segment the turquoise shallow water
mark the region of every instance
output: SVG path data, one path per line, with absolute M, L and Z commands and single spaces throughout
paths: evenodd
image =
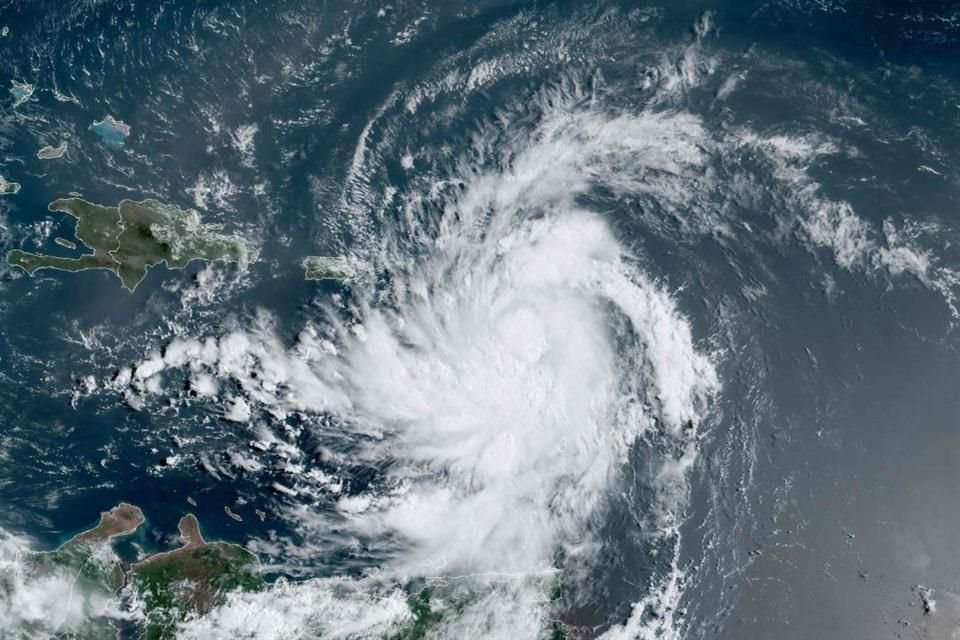
M 129 135 L 129 128 L 125 123 L 118 121 L 105 118 L 103 120 L 97 121 L 90 125 L 90 130 L 97 134 L 106 145 L 117 147 L 122 146 L 124 141 Z

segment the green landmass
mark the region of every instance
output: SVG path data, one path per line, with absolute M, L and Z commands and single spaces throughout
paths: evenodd
M 568 640 L 568 636 L 566 626 L 562 622 L 555 620 L 551 621 L 550 634 L 549 636 L 550 640 Z
M 143 515 L 139 508 L 126 503 L 122 503 L 109 511 L 101 513 L 99 524 L 95 528 L 79 533 L 55 550 L 50 552 L 39 552 L 33 556 L 33 565 L 39 568 L 68 567 L 77 569 L 79 578 L 95 585 L 115 592 L 124 584 L 124 573 L 119 559 L 112 550 L 111 541 L 116 537 L 133 533 L 144 520 Z
M 346 256 L 307 256 L 301 263 L 305 271 L 305 280 L 348 280 L 357 276 L 363 269 L 363 265 L 359 260 Z
M 79 198 L 58 199 L 47 206 L 50 211 L 66 213 L 76 219 L 75 237 L 93 252 L 77 258 L 68 258 L 15 250 L 8 253 L 6 261 L 32 275 L 43 268 L 75 272 L 90 269 L 105 269 L 117 275 L 125 288 L 133 292 L 150 268 L 163 263 L 169 268 L 181 269 L 194 260 L 237 262 L 243 266 L 256 259 L 256 250 L 250 242 L 238 235 L 223 234 L 221 225 L 203 223 L 195 211 L 188 211 L 153 200 L 141 201 L 123 200 L 115 207 L 98 205 Z
M 19 183 L 7 180 L 0 175 L 0 195 L 12 195 L 17 193 L 21 189 L 21 185 Z
M 106 610 L 119 610 L 128 597 L 145 616 L 142 633 L 138 638 L 161 640 L 175 637 L 175 625 L 191 616 L 203 614 L 222 602 L 228 592 L 259 590 L 264 586 L 257 557 L 238 545 L 203 541 L 197 519 L 190 514 L 180 520 L 181 547 L 169 552 L 155 554 L 133 565 L 126 564 L 115 553 L 111 542 L 116 538 L 135 532 L 144 521 L 142 511 L 134 505 L 123 503 L 109 511 L 103 512 L 98 525 L 75 536 L 55 550 L 48 552 L 30 552 L 24 559 L 24 575 L 17 578 L 39 589 L 44 579 L 57 579 L 59 584 L 70 583 L 70 599 L 82 604 L 82 616 L 68 625 L 54 619 L 60 611 L 51 611 L 47 620 L 23 623 L 16 629 L 0 629 L 0 639 L 31 640 L 39 637 L 75 640 L 100 640 L 117 637 L 118 629 Z M 0 601 L 17 587 L 0 573 Z
M 54 240 L 57 244 L 64 247 L 68 249 L 74 250 L 77 248 L 76 244 L 68 240 L 59 237 L 55 237 Z
M 423 586 L 418 590 L 411 591 L 407 599 L 407 605 L 411 614 L 398 629 L 385 636 L 384 640 L 423 640 L 427 637 L 436 637 L 436 627 L 445 620 L 454 619 L 461 615 L 474 599 L 472 595 L 456 594 L 441 586 L 438 590 L 430 586 Z
M 559 619 L 554 618 L 549 621 L 549 634 L 548 636 L 550 640 L 568 640 L 568 635 L 567 626 Z M 558 608 L 563 597 L 563 589 L 562 576 L 558 576 L 556 580 L 549 590 L 548 599 L 554 609 Z
M 424 588 L 415 594 L 409 596 L 407 602 L 412 615 L 412 621 L 395 634 L 390 636 L 388 640 L 421 640 L 425 638 L 430 626 L 443 619 L 443 613 L 431 606 L 432 591 L 428 588 Z
M 116 630 L 112 623 L 104 614 L 103 610 L 123 585 L 125 578 L 122 564 L 112 547 L 112 539 L 134 532 L 143 521 L 143 515 L 137 507 L 124 503 L 102 514 L 98 525 L 73 537 L 54 551 L 29 553 L 24 558 L 25 581 L 41 583 L 46 580 L 70 582 L 70 599 L 82 609 L 83 615 L 78 625 L 66 625 L 54 637 L 75 640 L 94 640 L 116 636 Z M 51 621 L 47 621 L 30 623 L 11 631 L 18 640 L 46 636 Z M 12 585 L 4 583 L 0 575 L 0 599 Z
M 430 586 L 425 586 L 418 590 L 411 591 L 406 601 L 411 615 L 394 631 L 385 636 L 383 640 L 421 640 L 436 636 L 436 627 L 445 620 L 461 616 L 466 608 L 471 605 L 472 596 L 457 595 L 442 587 L 438 591 Z M 568 640 L 571 636 L 570 627 L 561 620 L 562 595 L 563 596 L 561 579 L 559 577 L 548 589 L 546 595 L 550 614 L 539 636 L 543 640 Z
M 160 640 L 174 637 L 176 625 L 191 615 L 203 615 L 221 602 L 226 594 L 233 591 L 257 591 L 264 587 L 256 557 L 240 546 L 218 542 L 206 543 L 201 536 L 197 519 L 192 514 L 181 519 L 179 526 L 183 546 L 173 551 L 152 556 L 132 567 L 131 574 L 133 587 L 143 601 L 147 620 L 145 639 Z

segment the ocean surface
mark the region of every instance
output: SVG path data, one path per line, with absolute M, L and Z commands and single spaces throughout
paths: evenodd
M 117 548 L 127 560 L 172 547 L 179 517 L 195 512 L 207 537 L 242 544 L 259 556 L 270 589 L 230 601 L 178 630 L 178 637 L 390 637 L 410 595 L 428 587 L 447 607 L 425 637 L 762 639 L 951 638 L 960 634 L 960 512 L 953 503 L 960 482 L 959 303 L 960 8 L 945 2 L 310 2 L 298 1 L 118 2 L 0 1 L 0 85 L 0 175 L 23 188 L 0 198 L 0 248 L 76 255 L 53 238 L 74 239 L 72 220 L 45 207 L 72 192 L 100 205 L 149 198 L 186 208 L 257 243 L 260 259 L 248 267 L 196 261 L 183 270 L 154 267 L 132 294 L 108 271 L 23 273 L 0 265 L 0 567 L 16 567 L 16 550 L 54 548 L 122 500 L 144 509 L 147 525 Z M 347 281 L 306 281 L 301 261 L 309 255 L 347 256 L 361 267 Z M 109 115 L 131 128 L 106 142 L 90 126 Z M 20 624 L 17 611 L 0 603 L 0 630 Z M 42 161 L 36 151 L 66 141 L 64 157 Z

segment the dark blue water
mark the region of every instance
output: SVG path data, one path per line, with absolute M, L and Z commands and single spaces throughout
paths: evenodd
M 185 298 L 184 291 L 202 288 L 202 263 L 177 272 L 158 267 L 130 294 L 108 272 L 42 273 L 33 279 L 4 265 L 0 270 L 0 523 L 49 549 L 96 521 L 96 513 L 126 500 L 143 508 L 148 522 L 135 541 L 148 552 L 168 548 L 180 516 L 196 512 L 207 537 L 240 543 L 301 535 L 282 514 L 293 502 L 328 511 L 332 503 L 284 497 L 267 488 L 284 477 L 283 460 L 266 454 L 258 471 L 239 468 L 234 454 L 249 455 L 253 427 L 227 423 L 209 403 L 155 400 L 135 411 L 106 382 L 176 335 L 219 335 L 269 310 L 281 339 L 290 342 L 332 296 L 341 296 L 348 317 L 351 291 L 336 282 L 304 282 L 300 261 L 305 254 L 338 255 L 370 241 L 348 223 L 350 206 L 401 217 L 384 190 L 414 188 L 400 156 L 431 149 L 430 171 L 443 178 L 446 160 L 463 154 L 479 128 L 513 118 L 504 140 L 540 122 L 535 96 L 574 77 L 602 110 L 694 114 L 716 144 L 702 172 L 683 185 L 693 196 L 682 209 L 639 192 L 629 197 L 599 189 L 581 196 L 635 253 L 644 272 L 671 289 L 700 346 L 713 352 L 723 386 L 704 428 L 682 527 L 681 562 L 689 568 L 678 637 L 768 638 L 943 637 L 956 616 L 956 510 L 950 507 L 958 477 L 957 335 L 949 306 L 956 291 L 959 71 L 957 54 L 960 13 L 949 3 L 677 3 L 647 8 L 613 2 L 393 3 L 382 17 L 375 2 L 7 2 L 0 5 L 0 23 L 11 31 L 0 43 L 0 79 L 36 84 L 33 98 L 13 109 L 14 95 L 0 96 L 0 174 L 23 185 L 18 195 L 0 197 L 0 248 L 77 255 L 53 243 L 56 236 L 70 237 L 71 222 L 46 211 L 47 202 L 72 192 L 102 204 L 148 197 L 199 210 L 205 220 L 256 239 L 262 253 L 246 274 L 222 264 L 215 271 L 225 282 L 210 299 Z M 563 618 L 588 638 L 627 618 L 632 603 L 644 596 L 643 580 L 666 566 L 632 524 L 655 492 L 642 469 L 668 445 L 655 439 L 637 445 L 630 464 L 637 476 L 598 528 L 610 548 L 593 593 L 570 605 Z M 811 198 L 849 204 L 875 247 L 849 266 L 805 227 L 819 209 Z M 381 479 L 383 468 L 332 464 L 296 414 L 274 420 L 313 468 L 343 474 L 347 494 L 361 494 Z M 377 550 L 312 558 L 264 557 L 269 577 L 357 573 Z M 781 167 L 746 140 L 747 132 L 833 146 L 834 151 Z M 442 91 L 444 79 L 493 57 L 523 61 L 476 90 Z M 925 276 L 890 268 L 880 252 L 907 244 L 930 261 Z M 89 126 L 109 113 L 132 127 L 122 146 L 105 144 Z M 938 612 L 924 616 L 910 587 L 921 583 L 943 594 Z M 37 160 L 38 148 L 67 138 L 70 150 L 59 160 Z M 712 17 L 684 76 L 684 56 L 706 11 Z M 361 141 L 374 159 L 360 180 L 350 170 Z M 164 378 L 170 396 L 183 398 L 184 379 Z M 256 127 L 249 150 L 236 140 L 244 126 Z M 668 71 L 686 79 L 680 90 L 666 87 Z M 384 301 L 395 275 L 380 273 Z M 97 381 L 97 392 L 83 392 L 88 375 Z M 409 43 L 394 42 L 414 22 Z M 476 158 L 476 167 L 493 167 L 496 159 Z M 242 524 L 225 515 L 224 505 L 242 516 Z M 783 175 L 803 165 L 803 179 Z

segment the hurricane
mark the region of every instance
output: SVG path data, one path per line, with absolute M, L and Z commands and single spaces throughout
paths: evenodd
M 960 232 L 957 223 L 955 9 L 797 0 L 749 3 L 390 2 L 38 2 L 0 7 L 0 64 L 10 84 L 0 103 L 0 547 L 0 637 L 300 640 L 664 640 L 955 636 L 954 515 L 957 349 Z
M 598 109 L 572 81 L 568 87 L 548 88 L 535 97 L 537 113 L 533 122 L 484 124 L 474 133 L 470 152 L 448 161 L 395 201 L 404 214 L 396 224 L 372 219 L 380 237 L 368 257 L 371 274 L 384 274 L 376 285 L 358 282 L 355 300 L 318 311 L 326 321 L 309 324 L 290 348 L 282 347 L 265 322 L 260 332 L 239 331 L 212 341 L 179 340 L 131 373 L 134 379 L 147 380 L 164 368 L 183 365 L 239 380 L 246 393 L 239 402 L 262 404 L 275 411 L 320 410 L 334 417 L 341 454 L 379 469 L 372 487 L 338 499 L 336 509 L 311 525 L 338 529 L 371 552 L 369 571 L 354 588 L 372 592 L 369 606 L 379 612 L 392 589 L 416 581 L 462 612 L 443 622 L 449 636 L 482 634 L 488 637 L 537 636 L 559 615 L 549 593 L 562 586 L 571 601 L 590 601 L 589 571 L 606 546 L 600 528 L 612 494 L 623 492 L 632 450 L 643 441 L 653 442 L 645 473 L 657 497 L 639 517 L 651 524 L 648 539 L 675 546 L 676 524 L 684 498 L 685 470 L 696 456 L 697 432 L 720 385 L 707 348 L 697 346 L 688 323 L 665 286 L 644 274 L 642 264 L 588 199 L 596 191 L 619 194 L 670 188 L 670 182 L 649 178 L 697 162 L 700 124 L 692 115 L 658 113 L 618 114 Z M 326 634 L 349 636 L 358 629 L 327 624 Z M 673 579 L 674 566 L 651 583 Z M 385 620 L 367 612 L 377 625 Z

